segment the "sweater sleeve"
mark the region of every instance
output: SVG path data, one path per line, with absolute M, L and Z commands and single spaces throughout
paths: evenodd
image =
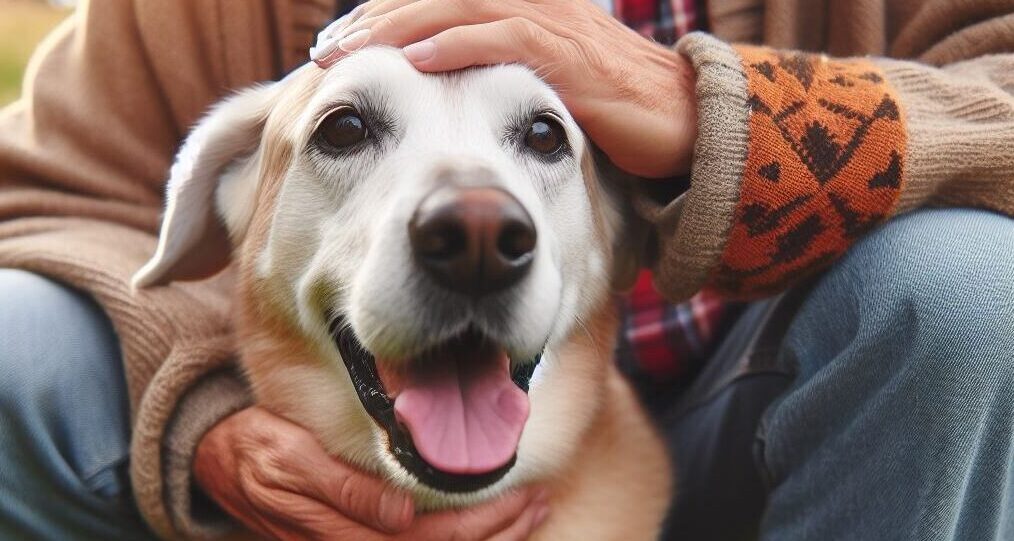
M 89 292 L 110 316 L 119 339 L 125 365 L 132 421 L 131 476 L 134 499 L 143 517 L 157 534 L 171 540 L 202 533 L 189 500 L 180 493 L 190 488 L 189 459 L 198 439 L 216 420 L 250 401 L 241 380 L 228 380 L 233 358 L 230 318 L 231 283 L 227 272 L 211 280 L 132 291 L 129 279 L 153 253 L 166 175 L 177 145 L 208 106 L 233 89 L 272 78 L 304 59 L 316 28 L 333 13 L 334 0 L 184 2 L 157 0 L 92 0 L 84 3 L 42 44 L 29 64 L 22 99 L 0 112 L 0 267 L 20 268 L 48 276 Z
M 1014 215 L 1014 54 L 987 56 L 939 68 L 913 62 L 876 58 L 833 59 L 823 55 L 748 46 L 731 46 L 703 33 L 686 35 L 676 46 L 696 67 L 699 128 L 689 190 L 674 199 L 653 198 L 645 191 L 634 198 L 639 213 L 655 225 L 659 241 L 655 285 L 671 300 L 684 299 L 706 286 L 735 297 L 748 298 L 777 293 L 826 268 L 866 233 L 894 215 L 929 205 L 972 206 Z

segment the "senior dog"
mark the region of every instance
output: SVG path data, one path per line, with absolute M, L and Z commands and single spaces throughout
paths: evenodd
M 624 231 L 630 215 L 615 185 L 604 182 L 594 151 L 555 93 L 531 71 L 511 64 L 435 76 L 419 73 L 394 49 L 369 46 L 326 70 L 308 64 L 278 82 L 244 91 L 218 105 L 190 134 L 169 175 L 167 206 L 156 254 L 135 276 L 136 287 L 213 275 L 233 261 L 238 269 L 236 315 L 241 361 L 259 404 L 313 431 L 328 451 L 409 491 L 423 510 L 472 504 L 532 481 L 549 485 L 553 512 L 536 534 L 536 539 L 652 539 L 657 534 L 669 500 L 670 466 L 662 445 L 611 358 L 618 324 L 612 292 L 635 272 L 634 243 Z

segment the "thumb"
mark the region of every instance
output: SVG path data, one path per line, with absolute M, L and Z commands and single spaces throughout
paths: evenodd
M 414 518 L 414 504 L 411 497 L 389 484 L 372 475 L 360 471 L 329 455 L 312 433 L 299 426 L 279 418 L 274 418 L 276 436 L 285 443 L 278 446 L 276 473 L 273 481 L 279 488 L 314 499 L 349 519 L 378 531 L 396 533 L 408 528 Z
M 377 530 L 389 533 L 399 533 L 411 525 L 414 515 L 414 503 L 411 497 L 394 486 L 366 473 L 354 469 L 337 459 L 324 455 L 309 461 L 301 460 L 302 477 L 309 482 L 308 488 L 313 492 L 309 495 L 333 508 L 350 519 Z

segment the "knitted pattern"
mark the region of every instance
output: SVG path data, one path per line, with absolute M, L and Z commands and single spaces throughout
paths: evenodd
M 852 243 L 891 215 L 904 183 L 905 127 L 896 94 L 876 65 L 864 59 L 830 60 L 824 56 L 751 47 L 737 47 L 748 80 L 749 136 L 747 161 L 743 174 L 741 193 L 717 278 L 717 287 L 743 297 L 777 292 L 786 285 L 823 268 L 847 250 Z

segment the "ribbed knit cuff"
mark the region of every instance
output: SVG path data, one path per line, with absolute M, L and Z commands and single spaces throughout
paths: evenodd
M 163 539 L 179 539 L 186 529 L 188 534 L 211 533 L 198 526 L 184 512 L 189 513 L 189 463 L 201 435 L 218 420 L 244 405 L 243 398 L 236 385 L 224 385 L 213 381 L 206 386 L 208 375 L 219 374 L 232 366 L 233 352 L 231 337 L 225 335 L 176 347 L 152 379 L 137 414 L 131 446 L 131 476 L 135 500 L 149 526 Z M 229 393 L 218 398 L 210 389 L 216 389 Z
M 250 405 L 253 401 L 245 379 L 233 368 L 229 367 L 219 372 L 207 375 L 182 396 L 175 412 L 167 426 L 163 442 L 163 477 L 165 485 L 165 505 L 176 530 L 188 539 L 214 539 L 233 529 L 235 525 L 231 518 L 202 495 L 193 478 L 192 465 L 197 446 L 203 436 L 221 420 Z
M 748 129 L 747 80 L 736 52 L 728 45 L 707 34 L 696 32 L 685 36 L 676 45 L 678 51 L 688 57 L 696 70 L 696 94 L 699 123 L 689 190 L 672 201 L 660 201 L 642 192 L 634 195 L 634 205 L 640 215 L 655 225 L 659 238 L 658 257 L 654 271 L 656 288 L 670 301 L 676 302 L 687 299 L 700 290 L 720 261 L 739 197 L 740 185 L 748 148 Z

